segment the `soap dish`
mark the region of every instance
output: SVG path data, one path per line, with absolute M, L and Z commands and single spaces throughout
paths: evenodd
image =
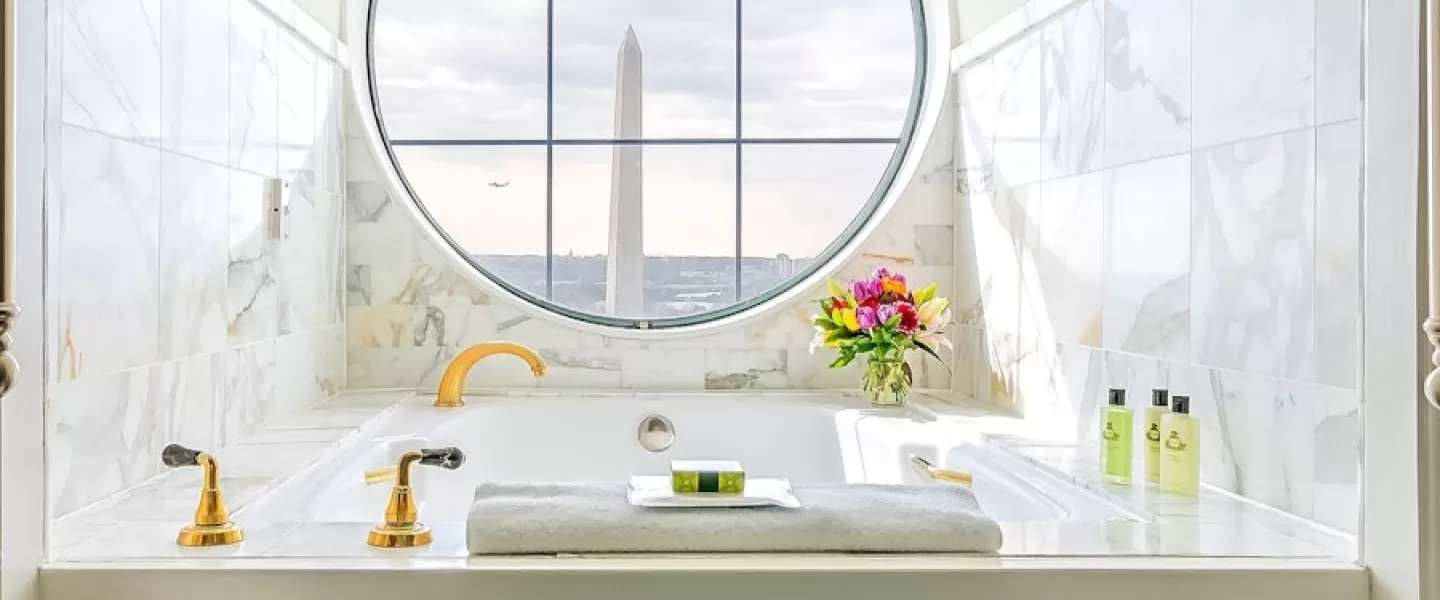
M 627 499 L 631 505 L 639 507 L 664 508 L 711 508 L 776 506 L 787 508 L 801 508 L 801 503 L 794 494 L 788 479 L 782 478 L 752 478 L 747 481 L 744 492 L 740 494 L 722 493 L 695 493 L 677 494 L 673 491 L 671 476 L 632 476 L 627 491 Z

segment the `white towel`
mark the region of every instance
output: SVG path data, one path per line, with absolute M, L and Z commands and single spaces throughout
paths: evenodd
M 865 484 L 795 485 L 795 493 L 804 505 L 800 508 L 638 508 L 627 503 L 624 483 L 484 484 L 478 486 L 466 529 L 470 554 L 754 552 L 995 552 L 1001 545 L 1000 527 L 983 513 L 970 490 L 948 485 L 871 485 Z

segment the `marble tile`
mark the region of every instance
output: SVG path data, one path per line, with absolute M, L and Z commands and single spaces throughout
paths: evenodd
M 178 518 L 167 522 L 129 523 L 121 524 L 81 544 L 73 546 L 57 558 L 62 561 L 73 561 L 120 558 L 127 559 L 208 559 L 262 556 L 281 538 L 295 528 L 295 524 L 265 524 L 255 527 L 245 527 L 245 540 L 235 545 L 206 548 L 190 548 L 178 546 L 174 539 L 177 532 L 188 523 Z
M 289 475 L 311 463 L 309 459 L 320 456 L 332 448 L 333 444 L 329 442 L 295 442 L 285 443 L 226 446 L 216 452 L 216 457 L 230 477 L 241 478 L 263 478 L 271 480 Z M 295 457 L 303 457 L 298 462 Z
M 1316 447 L 1314 412 L 1319 401 L 1319 388 L 1295 382 L 1288 382 L 1252 374 L 1195 367 L 1192 375 L 1194 416 L 1199 420 L 1201 429 L 1201 478 L 1207 483 L 1302 517 L 1308 517 L 1313 513 Z
M 276 343 L 272 340 L 248 345 L 224 351 L 216 355 L 217 373 L 223 383 L 223 392 L 216 410 L 219 418 L 218 437 L 221 445 L 231 444 L 260 430 L 265 421 L 274 415 L 274 407 L 279 403 L 279 385 Z
M 1318 390 L 1314 416 L 1314 500 L 1312 517 L 1315 521 L 1349 534 L 1355 534 L 1359 531 L 1361 510 L 1360 480 L 1362 471 L 1361 457 L 1363 449 L 1360 397 L 1357 391 L 1323 387 Z
M 1085 0 L 1043 28 L 1040 35 L 1043 52 L 1043 111 L 1041 178 L 1047 180 L 1091 171 L 1102 167 L 1104 144 L 1105 39 L 1103 32 L 1105 4 L 1103 0 Z
M 1320 383 L 1353 389 L 1358 388 L 1360 361 L 1361 216 L 1363 145 L 1362 132 L 1358 120 L 1320 127 L 1316 133 L 1316 165 L 1317 179 L 1315 221 L 1315 302 L 1315 346 L 1316 374 Z
M 344 427 L 332 428 L 294 429 L 275 429 L 267 430 L 243 439 L 239 443 L 243 445 L 264 444 L 321 443 L 336 443 L 356 432 L 358 428 Z
M 93 524 L 162 523 L 184 521 L 194 514 L 204 472 L 198 468 L 177 468 L 167 470 L 135 487 L 124 491 L 80 512 L 65 518 L 84 521 Z M 244 478 L 225 475 L 223 463 L 220 487 L 224 493 L 227 507 L 233 511 L 244 506 L 267 489 L 271 482 L 269 478 Z M 168 538 L 173 543 L 174 532 Z
M 276 255 L 279 321 L 278 326 L 280 334 L 305 331 L 339 322 L 342 309 L 340 305 L 339 275 L 343 259 L 343 237 L 341 229 L 341 197 L 300 187 L 290 187 L 290 236 L 278 244 Z
M 1191 0 L 1107 0 L 1105 10 L 1105 161 L 1107 165 L 1120 165 L 1184 152 L 1190 148 L 1191 122 Z
M 427 388 L 437 386 L 444 370 L 455 354 L 454 348 L 445 347 L 364 348 L 350 347 L 347 352 L 347 380 L 349 388 Z
M 373 524 L 361 523 L 303 523 L 287 535 L 265 553 L 268 557 L 376 557 L 397 559 L 419 557 L 466 557 L 465 526 L 464 522 L 429 522 L 436 540 L 428 546 L 412 549 L 376 549 L 366 544 L 366 535 Z
M 48 514 L 57 516 L 67 514 L 159 473 L 161 466 L 157 458 L 161 448 L 172 441 L 169 434 L 170 400 L 161 395 L 157 371 L 153 369 L 137 369 L 110 375 L 96 376 L 55 384 L 46 412 L 47 425 L 46 448 Z
M 1195 362 L 1220 368 L 1236 369 L 1307 381 L 1315 377 L 1313 311 L 1315 238 L 1314 131 L 1302 131 L 1205 150 L 1194 156 L 1192 313 L 1193 349 Z
M 1102 311 L 1104 295 L 1104 199 L 1103 178 L 1099 172 L 1042 183 L 1037 211 L 1033 219 L 1026 222 L 1027 255 L 1021 291 L 1026 312 L 1021 316 L 1023 325 L 1044 330 L 1052 342 L 1098 347 L 1102 345 Z
M 705 388 L 711 390 L 768 389 L 782 389 L 788 387 L 788 356 L 784 351 L 772 350 L 707 350 L 704 354 L 705 378 Z
M 924 224 L 915 226 L 915 243 L 918 251 L 920 264 L 939 266 L 949 266 L 954 264 L 955 235 L 953 225 Z
M 784 349 L 807 348 L 815 332 L 812 323 L 812 317 L 818 310 L 814 304 L 806 303 L 787 308 L 772 317 L 760 320 L 746 327 L 740 332 L 742 337 L 733 343 L 722 343 L 720 347 L 732 348 L 767 349 Z M 806 295 L 807 298 L 819 298 L 825 293 L 818 289 Z
M 279 141 L 278 160 L 280 176 L 298 187 L 316 188 L 320 155 L 316 152 L 319 127 L 316 108 L 317 59 L 311 48 L 287 32 L 283 31 L 279 35 L 278 66 L 278 107 Z
M 275 342 L 277 365 L 273 377 L 277 379 L 276 401 L 272 414 L 286 414 L 317 404 L 339 392 L 344 386 L 344 352 L 343 339 L 337 326 L 295 334 L 278 338 Z
M 605 350 L 576 349 L 542 349 L 537 351 L 547 365 L 546 375 L 542 379 L 534 380 L 527 368 L 512 361 L 505 369 L 506 377 L 518 378 L 522 388 L 531 385 L 548 388 L 591 389 L 620 389 L 622 385 L 622 360 L 620 352 Z
M 227 200 L 230 189 L 228 171 L 221 166 L 167 152 L 161 156 L 159 254 L 160 280 L 159 285 L 160 311 L 165 317 L 159 321 L 159 353 L 162 360 L 189 356 L 221 349 L 227 345 L 226 314 L 228 255 L 226 240 L 228 235 Z
M 633 350 L 621 352 L 622 386 L 627 389 L 669 390 L 696 390 L 705 388 L 706 378 L 705 353 L 700 350 Z
M 250 2 L 237 1 L 231 3 L 230 56 L 229 165 L 265 176 L 278 176 L 279 111 L 279 29 L 276 23 Z
M 347 307 L 364 307 L 371 305 L 372 275 L 372 265 L 357 265 L 347 264 L 345 276 L 345 303 Z
M 1316 50 L 1316 90 L 1318 123 L 1325 124 L 1356 118 L 1361 115 L 1363 67 L 1362 33 L 1364 20 L 1362 0 L 1316 0 L 1315 9 L 1317 43 Z
M 230 99 L 229 40 L 230 0 L 160 0 L 162 17 L 160 126 L 164 148 L 217 163 L 227 163 L 229 148 L 228 112 Z
M 1015 399 L 1013 363 L 997 363 L 995 355 L 991 350 L 987 331 L 980 328 L 960 326 L 955 328 L 954 333 L 956 351 L 953 361 L 952 388 L 956 393 L 968 398 L 1009 407 Z
M 62 130 L 61 185 L 57 202 L 59 214 L 59 256 L 53 276 L 59 280 L 59 380 L 107 373 L 155 362 L 158 351 L 158 300 L 160 151 L 68 126 Z
M 1043 131 L 1042 94 L 1043 45 L 1032 35 L 959 73 L 958 77 L 959 135 L 956 155 L 957 191 L 962 195 L 980 194 L 1035 181 L 1040 178 L 1041 140 Z
M 264 178 L 247 173 L 231 171 L 228 209 L 228 256 L 226 305 L 227 335 L 232 345 L 251 343 L 276 337 L 280 334 L 281 310 L 281 273 L 276 243 L 271 240 L 263 202 Z
M 339 194 L 343 192 L 345 154 L 342 138 L 344 71 L 324 59 L 317 61 L 315 104 L 316 118 L 318 130 L 315 148 L 317 169 L 316 190 Z M 364 152 L 363 146 L 356 145 L 356 152 Z
M 1315 51 L 1315 0 L 1275 0 L 1257 3 L 1250 0 L 1206 0 L 1193 2 L 1193 109 L 1194 113 L 1193 146 L 1199 148 L 1315 125 L 1316 102 Z
M 161 129 L 161 0 L 65 0 L 62 45 L 63 95 L 61 114 L 65 123 L 132 140 L 154 143 L 159 140 Z
M 1189 361 L 1190 327 L 1190 184 L 1190 157 L 1176 156 L 1116 168 L 1105 173 L 1106 233 L 1107 239 L 1103 320 L 1104 348 L 1182 361 Z

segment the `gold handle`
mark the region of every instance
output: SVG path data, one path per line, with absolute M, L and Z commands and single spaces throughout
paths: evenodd
M 394 466 L 390 466 L 367 470 L 364 473 L 364 481 L 366 485 L 373 485 L 379 483 L 393 481 L 398 473 L 398 467 Z
M 457 447 L 426 449 L 406 452 L 400 458 L 396 466 L 370 470 L 365 473 L 367 485 L 393 479 L 394 484 L 385 512 L 385 522 L 373 528 L 367 538 L 369 545 L 386 548 L 408 548 L 428 545 L 433 539 L 429 529 L 418 522 L 417 502 L 410 484 L 410 468 L 416 463 L 453 470 L 464 464 L 465 454 Z
M 913 467 L 924 475 L 934 480 L 958 485 L 967 488 L 971 487 L 973 483 L 973 475 L 966 472 L 938 467 L 922 457 L 912 454 L 908 457 Z
M 198 466 L 203 469 L 202 488 L 193 523 L 183 528 L 177 537 L 177 544 L 184 546 L 217 546 L 237 543 L 243 540 L 243 533 L 240 527 L 230 522 L 220 486 L 219 463 L 207 453 L 171 443 L 163 449 L 161 455 L 162 463 L 171 468 Z

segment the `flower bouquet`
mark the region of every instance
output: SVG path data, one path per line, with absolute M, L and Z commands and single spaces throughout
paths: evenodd
M 810 348 L 811 352 L 821 346 L 837 349 L 839 354 L 829 367 L 842 369 L 861 355 L 867 355 L 867 365 L 863 380 L 863 389 L 871 395 L 872 406 L 902 407 L 913 383 L 910 368 L 905 361 L 905 351 L 918 348 L 945 364 L 936 351 L 937 346 L 953 350 L 945 332 L 950 320 L 949 300 L 937 297 L 935 284 L 916 291 L 909 290 L 904 275 L 880 268 L 869 278 L 852 281 L 847 289 L 832 281 L 828 283 L 830 296 L 819 301 L 821 312 L 812 318 L 816 333 Z

